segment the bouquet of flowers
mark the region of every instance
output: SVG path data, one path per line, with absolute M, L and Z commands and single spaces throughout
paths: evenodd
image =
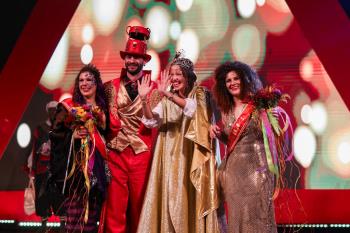
M 99 126 L 97 125 L 101 124 L 103 111 L 97 106 L 93 106 L 89 104 L 85 104 L 81 106 L 72 107 L 70 113 L 71 118 L 72 116 L 72 121 L 71 128 L 73 129 L 77 129 L 77 127 L 81 127 L 83 126 L 87 129 L 90 134 L 93 133 L 94 127 L 95 126 Z
M 282 94 L 282 92 L 274 85 L 270 86 L 268 86 L 258 91 L 252 98 L 252 100 L 257 108 L 258 109 L 268 109 L 276 107 L 281 102 L 287 102 L 287 101 L 290 97 L 286 94 Z
M 67 180 L 74 175 L 77 168 L 82 171 L 85 179 L 84 184 L 86 189 L 86 193 L 88 194 L 91 188 L 90 181 L 94 164 L 95 140 L 95 136 L 96 126 L 103 124 L 103 112 L 98 106 L 94 106 L 87 104 L 80 106 L 75 106 L 70 109 L 69 119 L 70 123 L 70 128 L 74 131 L 78 131 L 84 128 L 86 128 L 88 132 L 87 136 L 81 138 L 80 148 L 77 150 L 71 149 L 74 153 L 74 155 L 71 169 L 69 173 L 66 178 Z M 86 205 L 85 207 L 84 221 L 87 222 L 89 206 L 88 197 L 85 201 Z M 72 136 L 72 141 L 71 145 L 74 145 L 74 139 Z M 86 197 L 89 195 L 84 195 Z M 68 169 L 68 163 L 67 166 Z

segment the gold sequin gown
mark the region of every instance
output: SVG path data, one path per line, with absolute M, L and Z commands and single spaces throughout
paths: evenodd
M 227 205 L 228 215 L 228 224 L 227 228 L 229 233 L 275 233 L 277 230 L 274 215 L 274 209 L 272 197 L 274 189 L 274 175 L 268 170 L 263 141 L 263 136 L 259 125 L 255 119 L 251 118 L 247 127 L 241 135 L 233 151 L 226 160 L 223 161 L 219 169 L 219 181 L 222 195 Z M 233 118 L 227 117 L 222 120 L 226 121 L 224 132 L 229 135 Z
M 197 108 L 194 117 L 190 118 L 183 116 L 182 109 L 167 99 L 163 98 L 162 102 L 163 112 L 163 119 L 158 130 L 159 134 L 156 142 L 150 176 L 138 227 L 138 233 L 215 233 L 219 232 L 216 211 L 218 204 L 218 200 L 215 170 L 215 159 L 211 153 L 209 136 L 208 133 L 210 112 L 208 111 L 206 102 L 205 91 L 199 87 L 194 87 L 193 91 L 189 95 L 190 98 L 195 98 L 197 102 Z

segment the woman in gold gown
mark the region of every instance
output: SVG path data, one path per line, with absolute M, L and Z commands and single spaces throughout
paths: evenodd
M 196 76 L 193 70 L 193 64 L 188 58 L 176 57 L 171 64 L 169 73 L 162 72 L 160 81 L 157 86 L 157 91 L 150 94 L 152 87 L 149 77 L 144 78 L 139 84 L 139 94 L 142 100 L 144 115 L 142 121 L 148 127 L 158 127 L 158 133 L 148 185 L 138 228 L 138 233 L 156 233 L 160 232 L 167 233 L 171 232 L 182 233 L 202 233 L 207 232 L 213 233 L 218 232 L 216 209 L 218 205 L 218 200 L 215 176 L 215 159 L 212 155 L 208 129 L 210 125 L 209 120 L 211 112 L 207 103 L 207 91 L 195 84 Z M 152 109 L 149 103 L 148 95 L 152 104 L 155 96 L 161 97 L 159 103 Z M 168 92 L 168 86 L 172 87 Z
M 210 127 L 210 136 L 213 138 L 217 137 L 227 145 L 226 154 L 219 168 L 219 184 L 223 200 L 227 206 L 227 217 L 228 221 L 227 232 L 234 233 L 266 233 L 277 232 L 274 214 L 273 196 L 275 191 L 275 185 L 279 180 L 280 167 L 278 163 L 283 160 L 283 155 L 287 150 L 283 135 L 287 132 L 279 127 L 279 116 L 289 119 L 283 110 L 277 106 L 278 102 L 286 97 L 275 88 L 263 89 L 260 79 L 252 68 L 242 62 L 226 62 L 218 67 L 215 71 L 215 81 L 214 92 L 222 117 L 221 122 Z

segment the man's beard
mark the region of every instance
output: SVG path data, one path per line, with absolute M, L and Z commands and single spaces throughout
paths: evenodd
M 135 75 L 142 71 L 143 67 L 143 66 L 142 64 L 134 63 L 128 63 L 130 64 L 126 64 L 126 68 L 127 72 L 131 74 L 131 75 Z M 133 70 L 131 70 L 129 69 L 129 65 L 136 65 L 137 67 L 137 69 Z

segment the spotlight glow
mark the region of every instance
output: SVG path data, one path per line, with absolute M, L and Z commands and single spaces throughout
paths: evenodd
M 191 7 L 193 3 L 193 0 L 176 0 L 176 5 L 179 10 L 183 12 L 184 12 L 188 11 Z
M 299 68 L 299 72 L 302 78 L 306 81 L 310 81 L 312 77 L 314 72 L 314 68 L 312 63 L 306 56 L 301 62 Z
M 51 90 L 55 89 L 59 87 L 59 84 L 63 77 L 66 68 L 69 44 L 69 39 L 68 34 L 67 32 L 63 34 L 63 35 L 47 65 L 40 81 L 40 84 L 44 86 L 46 88 L 50 90 Z
M 311 120 L 310 125 L 315 132 L 316 134 L 321 135 L 324 131 L 326 128 L 328 119 L 327 116 L 327 112 L 325 107 L 323 103 L 319 102 L 315 102 L 311 104 L 312 112 L 312 116 Z
M 92 0 L 92 9 L 94 20 L 95 23 L 97 27 L 96 26 L 97 31 L 103 35 L 108 35 L 118 26 L 120 21 L 123 14 L 126 3 L 126 1 L 124 0 Z
M 338 159 L 344 164 L 349 164 L 350 162 L 350 143 L 348 142 L 341 142 L 338 147 L 337 152 Z
M 152 59 L 147 63 L 146 64 L 144 68 L 146 70 L 150 70 L 152 71 L 151 76 L 151 78 L 154 82 L 159 77 L 160 71 L 160 59 L 158 55 L 154 50 L 149 50 L 151 51 L 147 51 L 147 55 L 148 54 L 152 56 Z
M 234 57 L 238 60 L 246 63 L 250 65 L 256 64 L 260 57 L 261 50 L 260 33 L 258 29 L 253 25 L 247 24 L 243 24 L 238 27 L 233 33 L 231 44 Z
M 82 47 L 80 55 L 81 59 L 81 60 L 83 63 L 84 64 L 88 64 L 92 61 L 93 57 L 93 51 L 92 47 L 88 44 L 86 44 Z
M 156 49 L 160 49 L 166 46 L 169 40 L 169 33 L 170 23 L 171 19 L 170 14 L 167 9 L 162 6 L 159 5 L 152 8 L 151 8 L 147 14 L 145 22 L 146 27 L 150 28 L 151 30 L 151 36 L 149 41 L 151 46 Z
M 31 137 L 31 132 L 29 127 L 28 124 L 24 123 L 23 123 L 21 124 L 20 124 L 17 130 L 17 135 L 16 133 L 18 145 L 22 148 L 26 148 L 28 145 L 30 141 Z
M 259 6 L 263 6 L 265 4 L 265 0 L 256 0 L 256 4 Z
M 296 160 L 305 168 L 309 167 L 312 162 L 315 155 L 316 149 L 316 140 L 315 136 L 311 130 L 308 127 L 304 126 L 299 126 L 295 131 L 293 140 L 294 140 L 293 146 Z
M 324 155 L 324 160 L 326 161 L 325 165 L 336 174 L 341 177 L 346 179 L 350 179 L 350 124 L 347 122 L 342 122 L 339 126 L 339 128 L 334 130 L 331 134 L 327 135 L 324 143 L 327 144 L 327 149 L 328 153 Z M 337 121 L 341 121 L 339 118 Z
M 82 40 L 85 44 L 89 44 L 93 41 L 94 37 L 94 30 L 91 24 L 87 24 L 83 27 L 82 34 Z
M 137 2 L 138 3 L 142 5 L 143 6 L 144 6 L 150 2 L 150 0 L 136 0 Z
M 181 26 L 179 22 L 177 21 L 173 21 L 170 26 L 170 35 L 171 39 L 176 40 L 178 39 L 181 33 Z
M 185 29 L 181 34 L 179 39 L 178 40 L 176 48 L 178 51 L 182 49 L 185 51 L 185 56 L 190 59 L 193 63 L 196 63 L 197 60 L 199 55 L 199 39 L 197 35 L 194 31 L 190 29 Z
M 237 3 L 237 8 L 240 15 L 244 18 L 250 18 L 254 13 L 256 8 L 256 4 L 255 0 L 238 0 Z
M 307 104 L 303 106 L 301 110 L 301 117 L 302 121 L 306 124 L 309 124 L 311 122 L 312 118 L 312 109 L 310 105 Z
M 274 9 L 283 13 L 290 13 L 290 10 L 285 0 L 268 0 L 265 2 L 274 8 Z

